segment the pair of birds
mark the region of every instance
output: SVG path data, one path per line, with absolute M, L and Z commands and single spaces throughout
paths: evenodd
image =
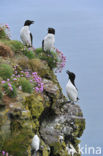
M 24 45 L 29 46 L 27 47 L 32 47 L 33 41 L 33 37 L 32 33 L 31 33 L 29 28 L 32 23 L 33 25 L 34 21 L 28 20 L 26 20 L 23 27 L 21 28 L 20 33 L 20 37 Z M 54 49 L 55 39 L 55 29 L 53 28 L 48 28 L 48 34 L 47 34 L 42 42 L 42 47 L 43 51 L 52 51 Z
M 76 102 L 76 100 L 77 102 L 79 98 L 78 97 L 78 91 L 75 85 L 75 74 L 69 71 L 67 71 L 68 77 L 69 75 L 69 80 L 66 86 L 66 91 L 67 95 L 72 103 Z M 20 35 L 22 41 L 24 45 L 29 46 L 27 47 L 31 47 L 33 42 L 33 38 L 32 34 L 29 29 L 29 26 L 34 23 L 34 21 L 28 20 L 26 20 L 23 27 L 21 28 Z M 48 34 L 47 34 L 42 42 L 42 47 L 43 51 L 50 51 L 54 49 L 55 39 L 55 29 L 53 28 L 48 28 Z

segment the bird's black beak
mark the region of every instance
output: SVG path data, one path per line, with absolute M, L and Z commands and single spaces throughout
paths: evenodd
M 31 21 L 31 24 L 34 24 L 35 21 Z
M 69 76 L 70 72 L 68 69 L 66 72 Z

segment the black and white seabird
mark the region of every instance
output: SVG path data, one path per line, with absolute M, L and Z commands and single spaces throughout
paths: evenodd
M 75 85 L 75 76 L 76 78 L 75 74 L 67 70 L 66 73 L 68 74 L 69 78 L 69 80 L 66 86 L 66 91 L 67 95 L 72 103 L 77 102 L 79 98 L 78 97 L 78 91 Z
M 20 37 L 24 45 L 29 46 L 27 47 L 31 47 L 31 45 L 32 47 L 33 37 L 29 29 L 29 26 L 34 23 L 34 21 L 28 20 L 26 20 L 23 27 L 21 28 L 20 33 Z
M 38 149 L 39 151 L 40 144 L 40 140 L 37 134 L 35 135 L 34 136 L 32 140 L 31 149 L 31 156 L 36 156 L 37 154 Z
M 42 47 L 43 51 L 51 51 L 55 49 L 54 45 L 55 43 L 55 29 L 53 28 L 48 28 L 48 34 L 47 34 L 42 42 Z

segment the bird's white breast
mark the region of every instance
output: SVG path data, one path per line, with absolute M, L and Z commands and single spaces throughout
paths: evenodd
M 38 136 L 39 135 L 35 135 L 33 138 L 31 146 L 32 146 L 32 150 L 33 149 L 36 151 L 40 150 L 39 149 L 40 144 L 40 140 Z
M 54 47 L 55 40 L 55 36 L 52 34 L 47 34 L 44 39 L 44 51 L 51 51 Z
M 32 46 L 31 45 L 31 41 L 30 34 L 29 26 L 24 26 L 23 28 L 22 26 L 20 33 L 20 37 L 24 45 Z
M 77 89 L 76 88 L 71 82 L 70 80 L 69 80 L 66 86 L 66 91 L 67 95 L 71 101 L 76 102 L 77 101 L 78 93 Z

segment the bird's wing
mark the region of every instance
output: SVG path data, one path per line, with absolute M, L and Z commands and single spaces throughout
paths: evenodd
M 33 37 L 31 32 L 30 34 L 31 42 L 31 46 L 33 42 Z
M 44 52 L 44 39 L 42 42 L 42 49 Z
M 30 34 L 30 30 L 29 32 L 26 28 L 22 28 L 20 34 L 21 40 L 22 40 L 24 44 L 32 46 L 31 45 L 31 41 Z
M 31 46 L 31 41 L 30 32 L 28 31 L 29 32 L 25 32 L 24 36 L 25 34 L 25 38 L 30 46 Z
M 78 96 L 78 92 L 76 88 L 72 85 L 68 85 L 67 83 L 66 89 L 67 95 L 70 96 L 77 98 Z

